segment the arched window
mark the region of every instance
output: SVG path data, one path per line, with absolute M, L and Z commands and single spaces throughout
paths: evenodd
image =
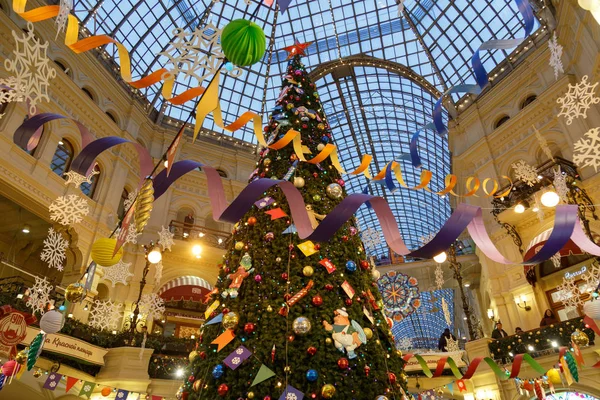
M 91 178 L 91 183 L 87 183 L 87 182 L 82 183 L 80 188 L 84 194 L 90 198 L 93 198 L 100 178 L 101 170 L 98 164 L 97 163 L 94 167 L 93 171 L 98 173 L 93 174 Z
M 117 118 L 112 112 L 108 111 L 107 110 L 106 114 L 114 123 L 118 125 L 118 120 Z
M 74 154 L 73 146 L 65 139 L 61 139 L 59 142 L 51 162 L 50 166 L 53 172 L 62 177 L 64 173 L 68 171 L 73 158 Z
M 126 211 L 124 206 L 125 202 L 128 198 L 129 194 L 129 192 L 125 187 L 122 192 L 118 207 L 117 213 L 119 220 L 123 220 Z
M 509 116 L 505 115 L 501 117 L 500 117 L 496 122 L 494 126 L 495 129 L 499 128 L 502 125 L 507 122 L 510 118 Z
M 537 99 L 537 96 L 535 95 L 529 95 L 521 104 L 520 109 L 522 109 L 524 108 L 533 102 Z
M 62 61 L 58 60 L 54 60 L 55 63 L 67 76 L 72 77 L 72 72 L 70 68 Z
M 95 101 L 95 98 L 91 91 L 87 87 L 86 89 L 85 87 L 81 89 L 88 97 L 94 101 Z
M 222 177 L 224 178 L 228 178 L 228 176 L 227 172 L 221 169 L 217 169 L 218 174 Z

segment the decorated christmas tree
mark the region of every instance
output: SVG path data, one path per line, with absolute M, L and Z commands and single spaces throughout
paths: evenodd
M 190 399 L 303 399 L 402 399 L 406 390 L 406 377 L 400 352 L 396 350 L 373 277 L 373 269 L 367 259 L 354 221 L 349 221 L 326 243 L 315 243 L 298 238 L 284 195 L 278 188 L 265 193 L 234 227 L 232 244 L 225 256 L 215 288 L 207 299 L 206 322 L 196 350 L 190 356 L 190 365 L 181 396 Z M 332 135 L 316 90 L 300 60 L 305 44 L 288 47 L 291 59 L 284 75 L 282 89 L 265 131 L 269 143 L 275 143 L 293 128 L 301 134 L 303 151 L 310 159 L 332 141 Z M 317 164 L 300 162 L 290 143 L 279 150 L 263 149 L 256 169 L 250 179 L 267 178 L 292 181 L 303 195 L 313 228 L 346 197 L 343 179 L 328 158 Z

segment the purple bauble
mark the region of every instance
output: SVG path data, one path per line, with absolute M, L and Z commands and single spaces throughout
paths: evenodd
M 351 236 L 352 236 L 356 235 L 358 231 L 356 227 L 351 226 L 349 229 L 349 232 Z
M 255 282 L 259 283 L 262 282 L 262 276 L 259 274 L 255 275 L 254 278 Z

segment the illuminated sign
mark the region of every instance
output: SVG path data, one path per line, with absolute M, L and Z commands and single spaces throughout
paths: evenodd
M 566 279 L 570 279 L 583 274 L 587 271 L 587 267 L 586 266 L 582 266 L 580 269 L 580 270 L 573 272 L 567 272 L 563 275 Z

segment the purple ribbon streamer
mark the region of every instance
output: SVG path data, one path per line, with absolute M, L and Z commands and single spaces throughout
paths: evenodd
M 33 116 L 18 127 L 13 136 L 13 140 L 15 144 L 30 151 L 37 145 L 41 136 L 43 125 L 54 120 L 63 119 L 71 119 L 77 126 L 81 135 L 82 147 L 85 147 L 94 140 L 94 138 L 86 127 L 77 121 L 63 115 L 51 113 L 42 113 Z

